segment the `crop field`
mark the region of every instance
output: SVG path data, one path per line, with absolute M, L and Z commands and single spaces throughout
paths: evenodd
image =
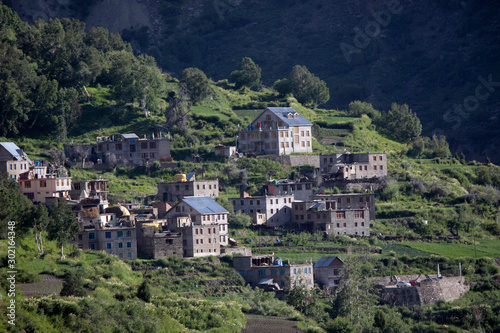
M 424 252 L 456 258 L 461 257 L 475 257 L 474 245 L 472 241 L 467 244 L 447 243 L 422 243 L 412 242 L 410 243 L 403 243 L 402 246 L 407 246 L 419 251 Z M 481 257 L 500 258 L 500 240 L 488 239 L 478 239 L 476 241 L 477 257 Z

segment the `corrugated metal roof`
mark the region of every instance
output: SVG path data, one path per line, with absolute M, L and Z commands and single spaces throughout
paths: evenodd
M 279 117 L 282 121 L 286 123 L 290 126 L 305 125 L 312 125 L 312 123 L 310 122 L 291 107 L 268 107 L 267 109 L 269 110 Z M 287 118 L 290 113 L 293 115 L 293 118 Z M 295 114 L 298 114 L 297 118 L 295 118 Z
M 182 199 L 183 201 L 197 211 L 202 214 L 221 213 L 229 213 L 228 211 L 212 199 L 210 197 L 202 196 L 198 196 L 194 197 L 186 197 Z
M 186 180 L 188 181 L 192 181 L 196 179 L 191 179 L 194 175 L 195 177 L 195 172 L 190 172 L 192 173 L 188 173 L 186 176 Z
M 315 195 L 321 192 L 325 187 L 323 186 L 321 186 L 318 190 L 313 193 Z
M 24 154 L 23 156 L 23 150 L 18 147 L 15 143 L 11 142 L 0 142 L 0 145 L 12 155 L 13 159 L 20 161 L 25 160 L 29 162 L 30 164 L 32 163 L 30 159 Z
M 121 134 L 122 137 L 126 139 L 134 138 L 136 139 L 140 138 L 134 133 L 130 133 L 126 134 Z
M 314 264 L 314 268 L 321 267 L 327 267 L 331 266 L 333 262 L 337 259 L 341 262 L 343 263 L 343 261 L 339 258 L 335 256 L 323 256 Z
M 324 202 L 319 202 L 315 204 L 309 208 L 310 210 L 313 209 L 317 209 L 325 204 Z

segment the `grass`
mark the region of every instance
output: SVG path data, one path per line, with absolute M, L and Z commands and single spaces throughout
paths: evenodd
M 475 257 L 474 245 L 473 242 L 468 244 L 448 243 L 418 243 L 410 242 L 408 243 L 402 243 L 403 246 L 407 246 L 413 249 L 426 253 L 446 256 L 451 258 L 466 257 Z M 481 257 L 500 258 L 500 239 L 476 239 L 477 257 Z

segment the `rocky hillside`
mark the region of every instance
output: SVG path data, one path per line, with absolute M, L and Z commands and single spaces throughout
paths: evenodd
M 493 161 L 500 162 L 499 149 L 495 142 L 500 138 L 500 67 L 496 59 L 500 46 L 500 24 L 497 19 L 500 8 L 493 0 L 481 1 L 468 0 L 439 2 L 429 1 L 364 0 L 344 1 L 319 0 L 307 2 L 292 0 L 286 2 L 255 0 L 86 0 L 8 0 L 4 3 L 10 6 L 25 20 L 32 21 L 41 18 L 72 16 L 85 21 L 88 26 L 103 26 L 114 32 L 120 32 L 138 51 L 153 55 L 164 70 L 178 75 L 186 67 L 199 67 L 215 80 L 229 77 L 230 72 L 238 67 L 242 57 L 249 56 L 262 67 L 264 84 L 270 85 L 276 80 L 287 76 L 294 64 L 304 65 L 329 85 L 331 98 L 326 107 L 345 108 L 350 101 L 358 99 L 368 101 L 381 110 L 388 110 L 391 102 L 406 103 L 419 115 L 424 126 L 424 134 L 446 134 L 454 151 L 463 151 L 468 158 L 484 160 L 488 155 Z

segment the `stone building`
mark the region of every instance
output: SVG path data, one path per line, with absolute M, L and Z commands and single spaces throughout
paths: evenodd
M 347 152 L 340 154 L 324 155 L 320 155 L 320 169 L 322 174 L 341 179 L 358 179 L 380 177 L 387 176 L 387 157 L 386 153 L 352 153 Z
M 153 222 L 154 223 L 149 222 L 141 223 L 139 222 L 136 227 L 137 233 L 137 248 L 139 253 L 149 258 L 154 259 L 165 258 L 174 255 L 179 257 L 183 257 L 183 240 L 182 233 L 178 232 L 165 230 L 157 223 Z
M 105 209 L 107 208 L 109 204 L 107 196 L 108 192 L 108 180 L 100 179 L 94 180 L 84 180 L 72 181 L 71 188 L 69 193 L 70 197 L 74 200 L 80 200 L 86 198 L 98 200 L 99 213 L 103 214 Z
M 218 197 L 219 193 L 219 184 L 218 179 L 212 180 L 196 180 L 194 173 L 191 173 L 186 175 L 182 174 L 176 175 L 173 182 L 165 183 L 161 183 L 157 185 L 158 189 L 158 193 L 157 196 L 159 200 L 170 203 L 171 204 L 185 197 L 196 196 L 206 196 L 212 198 Z
M 292 203 L 292 222 L 296 224 L 299 230 L 312 232 L 323 231 L 328 234 L 336 234 L 334 235 L 344 234 L 354 236 L 370 236 L 369 221 L 369 209 L 366 207 L 362 209 L 338 209 L 336 205 L 336 201 L 327 201 L 297 201 Z
M 275 155 L 298 153 L 308 153 L 312 152 L 312 124 L 305 118 L 290 107 L 267 107 L 247 128 L 247 130 L 239 132 L 238 137 L 238 147 L 240 152 L 249 153 Z
M 214 151 L 216 156 L 223 156 L 228 157 L 236 155 L 237 151 L 236 146 L 225 146 L 220 144 L 216 146 L 215 147 Z
M 339 286 L 342 277 L 342 273 L 344 262 L 339 258 L 335 256 L 322 256 L 314 265 L 314 281 L 322 288 L 333 288 Z
M 153 135 L 149 138 L 144 137 L 143 140 L 133 133 L 121 134 L 114 136 L 97 137 L 97 143 L 90 145 L 86 144 L 78 145 L 68 144 L 64 146 L 65 154 L 70 158 L 91 158 L 96 162 L 106 164 L 115 163 L 120 160 L 124 160 L 133 165 L 142 165 L 147 163 L 151 164 L 155 161 L 167 161 L 171 159 L 170 150 L 170 140 L 166 138 L 161 138 Z
M 209 197 L 185 197 L 171 208 L 164 216 L 168 221 L 168 229 L 177 231 L 183 228 L 197 228 L 201 232 L 205 226 L 216 227 L 217 231 L 218 239 L 217 243 L 219 247 L 228 245 L 229 238 L 228 235 L 228 211 Z M 213 231 L 211 230 L 198 235 L 213 235 Z M 194 230 L 192 235 L 196 235 L 196 230 Z M 208 244 L 212 244 L 211 240 Z
M 132 260 L 137 259 L 137 251 L 136 230 L 134 226 L 112 227 L 104 227 L 101 223 L 95 227 L 90 228 L 88 227 L 83 229 L 76 237 L 76 242 L 80 249 L 85 249 L 105 251 L 108 254 L 117 256 L 121 259 L 127 259 Z
M 313 266 L 311 263 L 305 264 L 289 265 L 283 264 L 280 258 L 274 259 L 274 255 L 263 255 L 261 256 L 235 256 L 233 259 L 233 266 L 247 282 L 253 287 L 264 284 L 269 285 L 277 284 L 281 289 L 290 287 L 293 285 L 304 285 L 309 289 L 313 288 L 314 284 L 313 273 Z
M 309 200 L 313 192 L 313 182 L 295 182 L 288 179 L 281 179 L 272 181 L 271 181 L 264 185 L 263 188 L 264 193 L 271 196 L 276 195 L 289 195 L 293 194 L 295 200 Z
M 263 224 L 261 219 L 265 218 L 266 224 L 272 226 L 281 226 L 291 221 L 292 213 L 291 207 L 294 200 L 294 194 L 269 196 L 249 196 L 244 192 L 240 192 L 240 198 L 230 198 L 235 212 L 240 211 L 251 216 L 254 224 Z
M 312 200 L 327 201 L 335 201 L 337 209 L 363 209 L 368 208 L 369 212 L 369 220 L 374 222 L 375 218 L 375 198 L 373 193 L 340 193 L 338 194 L 318 194 L 311 197 Z
M 26 172 L 33 166 L 33 162 L 28 158 L 27 154 L 14 143 L 12 142 L 0 142 L 0 172 L 6 172 L 12 178 L 16 180 L 20 179 L 19 175 Z
M 71 189 L 71 177 L 57 177 L 54 175 L 47 175 L 46 177 L 40 178 L 33 178 L 29 177 L 24 179 L 19 179 L 20 190 L 22 194 L 26 195 L 29 199 L 35 202 L 46 203 L 47 198 L 70 198 L 69 193 Z

